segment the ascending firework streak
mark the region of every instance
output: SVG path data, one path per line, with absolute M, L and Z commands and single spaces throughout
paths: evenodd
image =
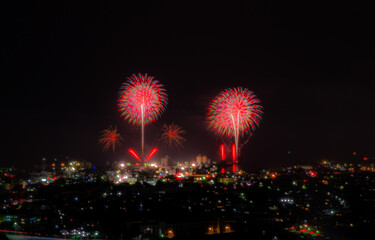
M 167 95 L 165 90 L 161 84 L 152 76 L 139 74 L 137 75 L 133 74 L 121 87 L 118 105 L 122 116 L 130 123 L 138 125 L 141 125 L 141 136 L 142 162 L 144 159 L 144 127 L 145 125 L 154 121 L 158 118 L 165 109 L 167 102 Z
M 245 88 L 237 87 L 239 88 L 234 88 L 225 90 L 220 93 L 210 103 L 208 113 L 209 129 L 221 135 L 229 137 L 234 137 L 235 141 L 235 153 L 232 157 L 237 158 L 239 154 L 238 150 L 239 142 L 239 136 L 249 132 L 254 131 L 256 126 L 258 126 L 263 114 L 262 107 L 263 106 L 259 105 L 260 101 L 253 92 Z

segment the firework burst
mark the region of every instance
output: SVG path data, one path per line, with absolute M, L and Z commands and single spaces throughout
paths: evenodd
M 117 131 L 117 126 L 114 127 L 114 128 L 111 126 L 110 125 L 108 129 L 103 130 L 102 134 L 99 139 L 99 144 L 103 145 L 103 149 L 104 151 L 108 151 L 111 147 L 114 154 L 115 151 L 115 148 L 117 144 L 119 146 L 123 140 L 121 136 Z
M 245 88 L 237 87 L 239 88 L 228 89 L 221 92 L 216 98 L 211 101 L 208 111 L 208 115 L 209 129 L 221 135 L 229 137 L 233 136 L 235 141 L 232 152 L 234 164 L 233 170 L 237 169 L 235 163 L 238 163 L 237 157 L 239 156 L 239 136 L 249 132 L 254 131 L 256 126 L 259 126 L 259 122 L 261 121 L 263 113 L 260 101 L 253 92 Z
M 187 140 L 181 136 L 186 133 L 186 131 L 176 124 L 173 123 L 168 125 L 166 124 L 165 123 L 162 129 L 162 134 L 161 138 L 165 145 L 172 148 L 174 147 L 178 148 L 182 147 L 183 143 Z
M 128 81 L 123 84 L 120 90 L 120 96 L 118 102 L 119 109 L 122 117 L 130 123 L 138 125 L 142 124 L 143 120 L 145 125 L 154 121 L 161 115 L 165 108 L 167 103 L 167 95 L 165 90 L 162 84 L 155 80 L 153 76 L 138 74 L 139 75 L 134 74 L 128 78 Z
M 245 88 L 237 87 L 239 88 L 228 89 L 223 91 L 215 98 L 210 102 L 207 119 L 209 123 L 209 129 L 221 135 L 229 137 L 234 136 L 237 134 L 242 135 L 247 132 L 254 131 L 261 121 L 263 113 L 260 101 L 253 92 Z
M 161 84 L 151 76 L 139 74 L 137 75 L 133 74 L 123 85 L 120 90 L 119 104 L 119 109 L 124 119 L 131 123 L 138 125 L 141 125 L 141 156 L 143 162 L 144 158 L 144 127 L 145 125 L 154 121 L 158 118 L 165 109 L 167 102 L 167 95 L 165 90 Z

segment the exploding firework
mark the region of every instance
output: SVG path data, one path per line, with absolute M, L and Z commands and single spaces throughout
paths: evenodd
M 144 156 L 144 125 L 145 125 L 154 121 L 159 117 L 164 110 L 167 103 L 167 95 L 165 90 L 161 84 L 152 76 L 139 74 L 137 75 L 133 74 L 123 85 L 120 90 L 119 104 L 119 109 L 124 119 L 131 123 L 138 125 L 141 125 L 141 137 L 142 161 Z
M 258 126 L 263 114 L 262 107 L 259 100 L 252 91 L 248 90 L 249 89 L 239 87 L 239 88 L 228 89 L 220 93 L 216 98 L 211 101 L 208 111 L 208 116 L 209 128 L 218 134 L 230 137 L 233 136 L 238 132 L 239 135 L 255 130 L 255 127 Z
M 210 102 L 207 119 L 209 123 L 209 128 L 218 134 L 229 137 L 235 137 L 235 151 L 233 151 L 234 162 L 238 156 L 239 136 L 249 132 L 254 131 L 256 126 L 259 126 L 259 122 L 261 121 L 263 113 L 260 101 L 253 92 L 245 88 L 237 87 L 239 88 L 228 89 L 223 91 L 215 98 Z
M 168 125 L 166 124 L 165 123 L 162 130 L 163 132 L 161 138 L 165 145 L 166 145 L 173 148 L 173 147 L 180 148 L 182 145 L 186 140 L 182 135 L 185 134 L 185 130 L 184 130 L 179 126 L 176 124 L 173 123 Z
M 117 131 L 117 127 L 116 125 L 113 129 L 112 126 L 109 126 L 109 128 L 104 130 L 103 130 L 102 134 L 99 139 L 99 144 L 101 144 L 103 145 L 103 149 L 104 151 L 108 151 L 111 147 L 114 154 L 115 150 L 116 145 L 120 145 L 123 140 L 121 136 Z
M 120 90 L 120 95 L 118 104 L 121 115 L 126 120 L 130 123 L 138 125 L 151 123 L 157 119 L 165 109 L 167 102 L 167 95 L 165 90 L 161 84 L 152 76 L 139 74 L 137 75 L 133 74 L 132 76 L 128 78 L 128 81 L 123 84 Z

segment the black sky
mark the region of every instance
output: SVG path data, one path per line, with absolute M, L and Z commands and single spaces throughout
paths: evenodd
M 310 1 L 150 1 L 140 1 L 63 2 L 15 1 L 1 8 L 2 21 L 1 26 L 2 90 L 2 150 L 0 166 L 8 166 L 14 161 L 18 167 L 32 166 L 42 157 L 50 158 L 67 156 L 88 160 L 100 165 L 107 159 L 112 158 L 111 154 L 102 152 L 97 143 L 100 132 L 110 124 L 118 126 L 125 141 L 124 150 L 131 146 L 138 148 L 140 130 L 122 120 L 116 106 L 119 88 L 131 73 L 147 73 L 156 77 L 166 87 L 169 102 L 166 111 L 158 121 L 146 127 L 146 140 L 148 147 L 159 146 L 160 127 L 165 123 L 175 122 L 187 130 L 185 149 L 170 154 L 177 160 L 192 160 L 198 153 L 206 154 L 212 159 L 216 158 L 219 139 L 206 130 L 205 115 L 209 100 L 226 88 L 241 86 L 253 90 L 264 105 L 264 119 L 242 152 L 242 166 L 247 169 L 290 165 L 289 150 L 294 160 L 312 161 L 349 159 L 353 151 L 375 158 L 374 140 L 375 102 L 373 82 L 375 73 L 373 19 L 370 7 L 351 4 Z M 125 158 L 130 158 L 124 151 Z

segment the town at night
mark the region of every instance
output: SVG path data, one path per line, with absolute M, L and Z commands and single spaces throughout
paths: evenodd
M 32 239 L 141 240 L 181 239 L 224 240 L 244 239 L 255 240 L 343 240 L 372 239 L 375 223 L 375 134 L 374 41 L 370 8 L 343 3 L 259 1 L 168 1 L 164 0 L 63 2 L 22 0 L 4 4 L 1 43 L 3 91 L 1 105 L 2 146 L 0 161 L 0 240 Z

